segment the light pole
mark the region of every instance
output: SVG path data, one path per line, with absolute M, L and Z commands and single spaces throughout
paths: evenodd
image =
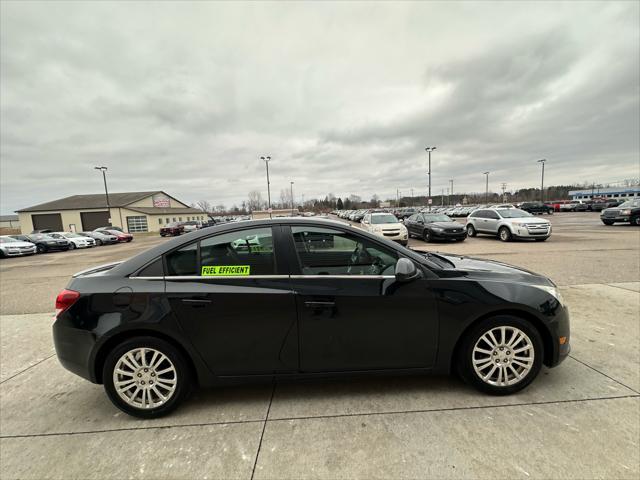
M 429 212 L 431 209 L 431 152 L 437 149 L 434 145 L 433 147 L 426 147 L 425 149 L 428 153 L 428 206 Z
M 96 166 L 93 168 L 102 172 L 103 179 L 105 190 L 106 204 L 108 212 L 108 221 L 110 225 L 111 223 L 110 204 L 107 185 L 106 176 L 106 171 L 109 169 L 105 166 Z
M 397 187 L 396 192 L 396 208 L 399 208 L 399 190 Z
M 293 186 L 294 182 L 292 181 L 290 181 L 290 185 L 291 203 L 291 212 L 293 216 L 294 208 L 294 203 L 293 190 Z
M 488 180 L 490 171 L 489 173 L 488 171 L 483 173 L 486 177 L 486 182 L 485 199 L 485 204 L 488 204 Z
M 271 158 L 270 156 L 261 156 L 260 159 L 264 161 L 266 166 L 267 185 L 268 189 L 268 208 L 270 217 L 271 219 L 271 210 L 270 193 L 270 189 L 269 170 L 268 165 Z
M 450 191 L 449 204 L 451 204 L 451 196 L 453 196 L 453 184 L 454 180 L 452 179 L 450 179 Z M 454 199 L 455 201 L 455 198 Z
M 541 159 L 536 162 L 541 163 L 542 167 L 541 186 L 541 202 L 544 203 L 544 172 L 546 159 Z
M 411 206 L 413 206 L 414 202 L 414 189 L 412 188 L 410 189 L 411 193 Z
M 505 194 L 507 184 L 503 182 L 501 185 L 502 185 L 503 199 L 503 203 L 506 203 L 506 192 Z

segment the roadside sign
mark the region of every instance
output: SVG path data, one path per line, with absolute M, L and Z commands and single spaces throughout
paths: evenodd
M 432 204 L 432 200 L 430 197 L 428 200 L 428 204 L 431 205 Z

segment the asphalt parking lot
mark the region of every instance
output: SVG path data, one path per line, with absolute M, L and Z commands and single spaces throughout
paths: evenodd
M 51 337 L 54 298 L 72 273 L 94 265 L 125 258 L 167 239 L 141 236 L 130 244 L 4 260 L 0 264 L 0 478 L 26 478 L 289 478 L 577 478 L 639 478 L 640 466 L 640 229 L 625 225 L 603 226 L 595 213 L 567 213 L 550 216 L 555 231 L 547 242 L 503 242 L 482 236 L 451 245 L 411 240 L 412 247 L 495 259 L 549 275 L 559 286 L 572 314 L 572 354 L 559 368 L 545 369 L 537 380 L 523 392 L 506 398 L 481 395 L 455 378 L 399 377 L 313 381 L 237 387 L 196 392 L 184 406 L 168 417 L 150 421 L 132 419 L 112 406 L 99 385 L 93 385 L 64 370 L 55 357 Z

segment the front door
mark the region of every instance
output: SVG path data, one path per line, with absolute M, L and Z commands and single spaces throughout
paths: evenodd
M 333 228 L 292 225 L 291 229 L 294 264 L 291 283 L 296 296 L 299 319 L 300 365 L 302 372 L 317 372 L 425 367 L 431 367 L 435 361 L 438 330 L 438 321 L 434 296 L 423 279 L 401 284 L 395 280 L 394 271 L 399 254 L 396 250 L 363 236 Z
M 218 375 L 268 374 L 298 371 L 298 348 L 296 307 L 287 272 L 280 267 L 277 260 L 278 248 L 274 248 L 274 232 L 279 232 L 280 226 L 245 229 L 214 235 L 171 252 L 165 256 L 166 294 L 172 310 L 177 316 L 180 324 L 213 372 Z

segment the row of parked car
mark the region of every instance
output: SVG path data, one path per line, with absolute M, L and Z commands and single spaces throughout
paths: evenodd
M 9 257 L 78 249 L 127 242 L 134 240 L 131 234 L 124 232 L 119 227 L 100 227 L 92 231 L 80 232 L 55 232 L 48 230 L 41 230 L 35 231 L 30 234 L 21 234 L 0 236 L 0 258 Z

